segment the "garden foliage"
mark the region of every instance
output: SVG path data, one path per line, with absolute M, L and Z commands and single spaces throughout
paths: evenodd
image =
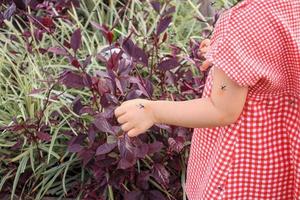
M 24 199 L 41 199 L 46 196 L 61 198 L 65 197 L 83 199 L 185 199 L 185 194 L 183 189 L 192 129 L 162 124 L 156 124 L 143 134 L 131 139 L 121 129 L 113 113 L 114 109 L 126 100 L 141 98 L 153 100 L 163 100 L 182 101 L 201 97 L 207 73 L 198 70 L 204 58 L 198 54 L 199 42 L 210 35 L 212 30 L 198 11 L 197 1 L 122 1 L 36 0 L 2 1 L 0 5 L 0 132 L 0 199 L 9 196 Z

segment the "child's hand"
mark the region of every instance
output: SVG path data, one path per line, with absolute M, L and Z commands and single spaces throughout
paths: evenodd
M 206 53 L 210 47 L 210 39 L 204 39 L 201 43 L 199 47 L 198 57 L 199 55 L 199 57 L 205 55 L 203 54 L 207 54 Z M 206 60 L 202 63 L 202 64 L 200 68 L 201 71 L 204 71 L 212 65 L 212 63 Z
M 121 124 L 121 129 L 126 132 L 128 132 L 128 136 L 131 137 L 137 136 L 144 132 L 151 127 L 156 123 L 156 120 L 150 105 L 152 101 L 144 99 L 132 99 L 134 100 L 129 100 L 124 102 L 118 107 L 115 109 L 114 113 L 117 118 L 117 121 Z
M 200 43 L 199 50 L 200 52 L 199 53 L 200 55 L 205 54 L 208 50 L 208 49 L 210 46 L 210 39 L 205 39 Z

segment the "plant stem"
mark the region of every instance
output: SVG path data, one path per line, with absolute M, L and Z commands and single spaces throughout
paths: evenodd
M 114 197 L 112 187 L 111 185 L 108 185 L 109 196 L 109 200 L 114 200 Z

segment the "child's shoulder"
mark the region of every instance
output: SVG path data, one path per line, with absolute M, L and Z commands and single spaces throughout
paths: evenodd
M 264 12 L 264 13 L 272 10 L 276 10 L 277 8 L 281 8 L 285 6 L 292 5 L 290 4 L 294 1 L 299 1 L 297 0 L 275 0 L 277 1 L 271 0 L 243 0 L 241 1 L 231 8 L 228 10 L 231 10 L 231 12 L 240 12 L 250 10 L 252 9 L 253 10 Z
M 273 8 L 275 7 L 274 2 L 273 0 L 245 0 L 240 2 L 231 8 L 227 10 L 226 17 L 229 23 L 230 20 L 231 26 L 235 26 L 240 29 L 240 25 L 244 25 L 242 26 L 248 25 L 252 27 L 252 29 L 256 27 L 259 28 L 258 26 L 264 25 L 268 20 L 270 21 L 272 17 L 271 13 Z

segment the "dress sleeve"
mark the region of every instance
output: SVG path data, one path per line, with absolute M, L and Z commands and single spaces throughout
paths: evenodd
M 221 69 L 226 73 L 228 77 L 242 86 L 254 86 L 262 76 L 264 71 L 262 53 L 264 50 L 261 49 L 261 36 L 263 28 L 259 27 L 265 25 L 262 23 L 257 23 L 253 20 L 260 20 L 261 16 L 253 16 L 253 13 L 249 13 L 249 10 L 236 14 L 239 10 L 233 10 L 229 9 L 221 14 L 215 26 L 214 32 L 212 34 L 210 47 L 204 56 L 209 61 L 213 64 L 213 66 Z M 252 20 L 252 22 L 247 20 Z

